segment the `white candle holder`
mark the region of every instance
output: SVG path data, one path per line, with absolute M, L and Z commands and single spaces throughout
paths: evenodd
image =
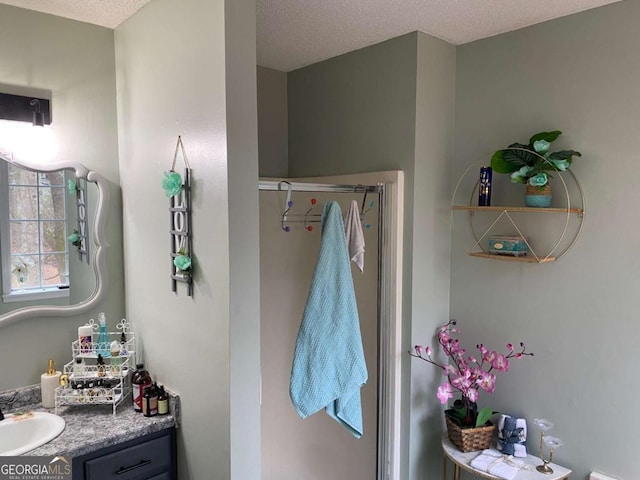
M 553 470 L 549 465 L 552 461 L 553 454 L 554 450 L 564 445 L 563 441 L 556 437 L 544 434 L 553 427 L 553 423 L 545 419 L 534 419 L 534 423 L 541 431 L 539 449 L 539 454 L 543 464 L 536 467 L 536 471 L 546 474 L 552 474 Z M 544 459 L 544 445 L 546 445 L 549 451 L 549 459 Z

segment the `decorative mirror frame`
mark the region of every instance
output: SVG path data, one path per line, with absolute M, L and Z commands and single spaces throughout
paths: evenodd
M 106 219 L 109 196 L 108 182 L 101 174 L 90 170 L 81 163 L 64 161 L 41 164 L 16 159 L 10 154 L 0 152 L 0 159 L 21 168 L 33 171 L 43 171 L 47 172 L 65 169 L 73 170 L 77 178 L 93 183 L 97 186 L 98 194 L 95 217 L 91 230 L 94 244 L 93 255 L 93 267 L 96 278 L 96 284 L 93 293 L 85 300 L 77 304 L 66 306 L 33 306 L 20 308 L 8 313 L 0 315 L 0 327 L 8 325 L 17 321 L 37 317 L 59 317 L 83 314 L 95 307 L 105 297 L 108 278 L 106 260 L 106 252 L 109 245 L 105 238 L 104 227 Z

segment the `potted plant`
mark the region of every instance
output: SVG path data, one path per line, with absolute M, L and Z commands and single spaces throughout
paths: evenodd
M 562 134 L 559 130 L 547 132 L 540 132 L 531 137 L 528 144 L 514 143 L 504 149 L 498 150 L 492 155 L 491 166 L 493 171 L 505 174 L 511 174 L 511 181 L 515 183 L 527 184 L 527 190 L 525 194 L 525 205 L 532 207 L 549 207 L 551 202 L 551 192 L 549 182 L 550 172 L 559 171 L 566 171 L 570 166 L 574 156 L 580 157 L 582 153 L 572 150 L 562 150 L 553 152 L 549 151 L 552 143 Z
M 468 354 L 454 335 L 459 333 L 456 320 L 451 320 L 438 329 L 438 340 L 449 361 L 444 365 L 432 359 L 432 348 L 416 345 L 410 355 L 440 368 L 446 379 L 437 390 L 437 396 L 442 404 L 447 404 L 456 390 L 460 396 L 449 409 L 445 410 L 445 416 L 449 438 L 463 452 L 488 448 L 490 444 L 494 428 L 489 420 L 495 412 L 489 406 L 478 411 L 477 402 L 481 390 L 490 394 L 494 392 L 497 372 L 508 372 L 511 360 L 534 355 L 526 351 L 525 345 L 521 341 L 519 352 L 510 343 L 506 345 L 507 351 L 504 355 L 488 349 L 482 344 L 478 344 L 479 358 Z

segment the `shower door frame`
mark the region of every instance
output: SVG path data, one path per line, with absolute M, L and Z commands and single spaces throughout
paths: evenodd
M 402 248 L 404 179 L 402 171 L 392 171 L 329 177 L 322 177 L 274 180 L 266 179 L 259 181 L 259 191 L 290 191 L 348 193 L 374 193 L 378 195 L 378 266 L 377 299 L 378 386 L 377 399 L 377 480 L 400 480 L 401 369 L 402 293 Z M 338 181 L 342 183 L 325 183 Z

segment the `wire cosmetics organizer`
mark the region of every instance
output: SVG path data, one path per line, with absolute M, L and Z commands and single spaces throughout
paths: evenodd
M 72 342 L 72 361 L 64 365 L 63 375 L 61 377 L 61 386 L 55 390 L 55 413 L 62 405 L 111 405 L 115 416 L 116 409 L 131 392 L 130 373 L 134 370 L 135 346 L 135 335 L 130 330 L 130 323 L 123 319 L 116 326 L 117 332 L 108 332 L 108 342 L 98 336 L 99 325 L 92 320 L 87 323 L 93 330 L 91 343 L 80 343 L 80 339 Z M 105 356 L 103 365 L 98 363 L 99 354 L 110 351 L 110 346 L 113 341 L 118 341 L 120 349 L 118 356 Z
M 286 197 L 281 218 L 281 227 L 284 232 L 288 233 L 292 230 L 290 224 L 302 223 L 305 230 L 312 232 L 314 228 L 312 224 L 320 223 L 322 214 L 316 211 L 317 201 L 314 197 L 310 199 L 310 205 L 305 213 L 293 213 L 294 203 L 292 199 L 292 195 L 293 185 L 287 181 L 278 182 L 277 190 L 283 191 L 286 190 Z M 375 205 L 374 201 L 367 202 L 367 193 L 374 191 L 377 193 L 376 188 L 362 185 L 358 185 L 353 187 L 347 187 L 343 192 L 363 193 L 360 210 L 360 219 L 363 223 L 363 228 L 368 229 L 372 226 L 368 223 L 364 222 L 365 216 Z

